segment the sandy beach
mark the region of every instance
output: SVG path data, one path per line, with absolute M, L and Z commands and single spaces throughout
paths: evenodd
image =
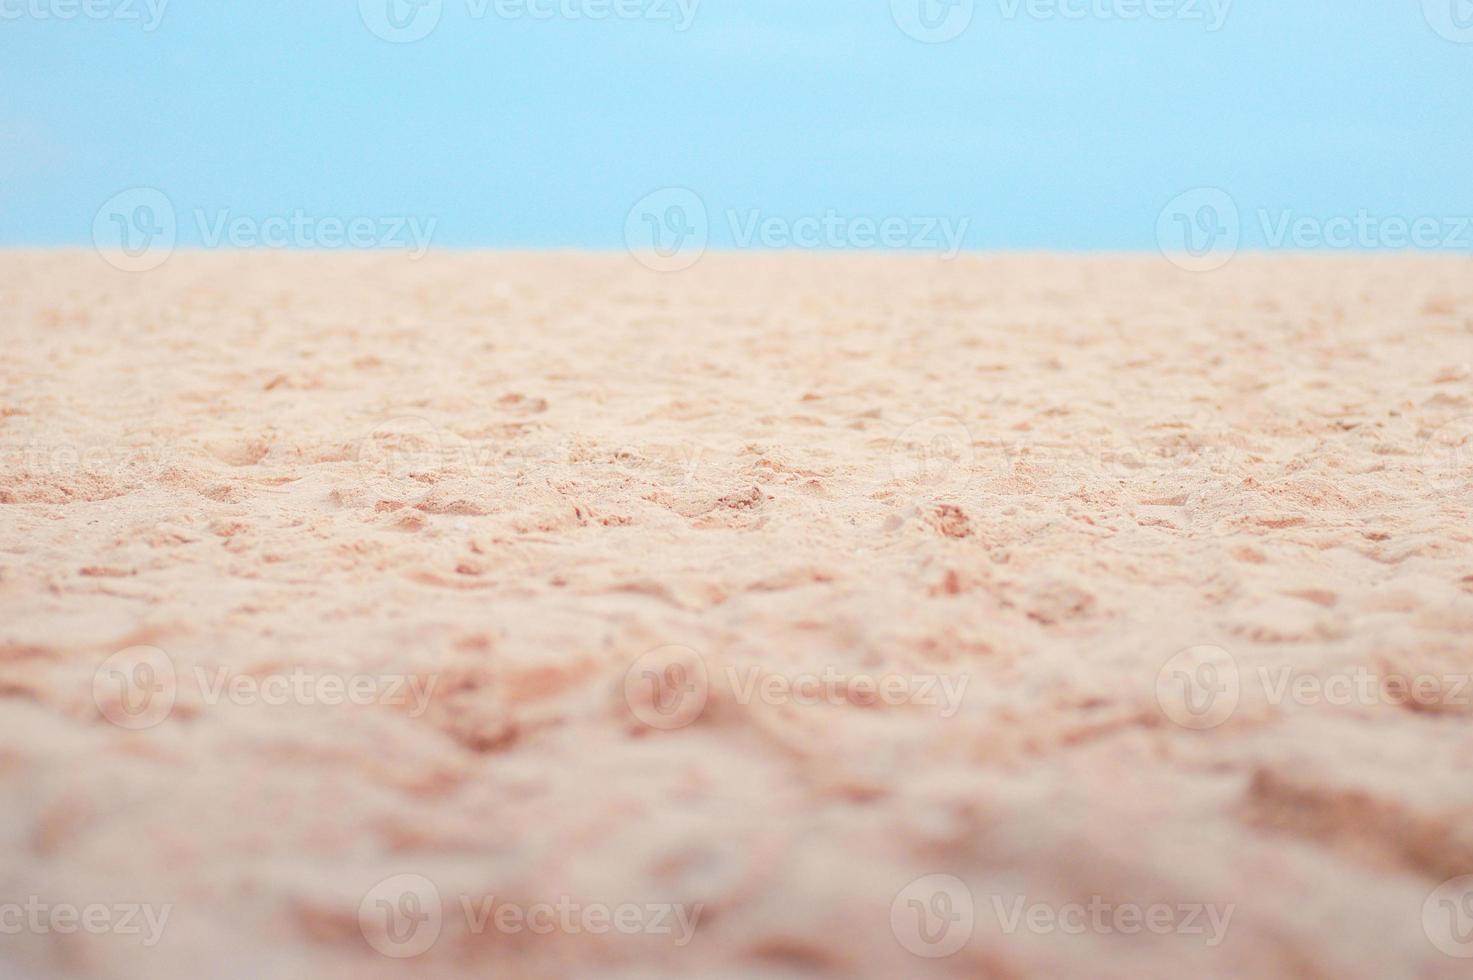
M 1239 257 L 1212 274 L 1186 273 L 1161 257 L 706 255 L 691 269 L 662 276 L 619 253 L 178 254 L 150 273 L 123 274 L 82 250 L 7 252 L 0 285 L 0 923 L 0 969 L 25 978 L 733 977 L 1467 977 L 1473 960 L 1473 265 L 1467 258 Z

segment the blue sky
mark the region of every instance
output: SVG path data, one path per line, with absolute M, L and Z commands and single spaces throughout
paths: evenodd
M 420 11 L 400 0 L 0 0 L 0 245 L 89 244 L 102 205 L 130 187 L 158 188 L 177 211 L 179 244 L 202 245 L 222 219 L 297 216 L 433 221 L 434 246 L 623 248 L 631 205 L 662 187 L 690 188 L 708 210 L 711 244 L 729 248 L 755 218 L 823 218 L 966 218 L 966 249 L 1156 249 L 1163 206 L 1189 188 L 1223 188 L 1241 211 L 1244 246 L 1263 247 L 1281 217 L 1473 216 L 1473 2 L 1466 0 L 975 0 L 750 0 L 436 0 Z M 414 42 L 391 41 L 390 2 L 409 31 L 434 28 Z

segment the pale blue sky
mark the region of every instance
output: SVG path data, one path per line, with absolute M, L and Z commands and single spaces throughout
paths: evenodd
M 937 19 L 948 9 L 938 0 L 700 0 L 579 0 L 444 0 L 416 23 L 406 0 L 169 0 L 151 31 L 151 0 L 0 0 L 0 244 L 90 244 L 99 206 L 126 188 L 158 187 L 179 212 L 179 245 L 199 245 L 207 230 L 195 216 L 434 219 L 434 246 L 623 248 L 630 206 L 662 186 L 692 188 L 709 209 L 712 246 L 735 245 L 735 214 L 773 216 L 966 217 L 965 248 L 1155 249 L 1161 208 L 1190 187 L 1222 187 L 1241 209 L 1245 246 L 1267 244 L 1260 213 L 1448 219 L 1473 215 L 1473 4 L 1468 0 L 1233 0 L 1217 30 L 1212 23 L 1225 0 L 976 0 L 967 29 L 941 44 L 911 38 L 919 2 Z M 422 40 L 398 44 L 375 36 L 392 1 L 410 30 L 435 25 Z M 618 11 L 639 16 L 569 19 L 557 9 Z M 1121 19 L 1144 7 L 1166 18 Z

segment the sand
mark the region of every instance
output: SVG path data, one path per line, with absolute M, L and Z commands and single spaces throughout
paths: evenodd
M 692 270 L 661 276 L 620 255 L 176 255 L 157 271 L 124 275 L 89 253 L 7 253 L 0 292 L 0 954 L 19 977 L 199 978 L 715 976 L 1463 977 L 1472 965 L 1473 783 L 1473 265 L 1466 259 L 1252 257 L 1200 276 L 1158 258 L 705 256 Z

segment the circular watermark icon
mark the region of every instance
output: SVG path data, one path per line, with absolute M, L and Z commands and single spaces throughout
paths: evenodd
M 905 428 L 892 444 L 889 453 L 889 467 L 893 477 L 921 492 L 936 494 L 956 493 L 966 489 L 974 476 L 976 460 L 972 437 L 966 425 L 957 418 L 949 416 L 935 416 L 914 423 Z
M 399 959 L 416 957 L 428 951 L 439 938 L 443 924 L 443 907 L 438 888 L 428 879 L 418 874 L 399 874 L 379 882 L 362 899 L 358 913 L 360 932 L 371 947 L 384 956 Z
M 624 235 L 627 248 L 641 265 L 658 272 L 675 272 L 685 270 L 696 264 L 705 253 L 709 239 L 709 216 L 703 199 L 694 191 L 684 188 L 665 188 L 648 194 L 631 208 L 626 218 Z
M 145 272 L 160 267 L 173 253 L 177 237 L 177 217 L 172 201 L 160 190 L 150 187 L 138 187 L 120 192 L 102 205 L 95 215 L 92 232 L 94 246 L 103 259 L 117 269 L 127 272 Z
M 1241 675 L 1235 660 L 1228 651 L 1218 646 L 1203 645 L 1188 648 L 1173 655 L 1162 667 L 1157 677 L 1156 694 L 1159 706 L 1170 720 L 1181 727 L 1196 730 L 1205 730 L 1217 727 L 1226 722 L 1236 710 L 1241 696 Z
M 427 36 L 438 26 L 443 10 L 443 0 L 359 0 L 359 10 L 362 21 L 375 36 L 392 43 L 411 43 L 422 39 Z
M 972 22 L 975 12 L 975 0 L 891 0 L 891 12 L 895 23 L 907 35 L 920 42 L 935 44 L 954 40 L 966 31 Z
M 1422 451 L 1422 470 L 1429 484 L 1440 493 L 1452 494 L 1464 491 L 1473 481 L 1473 416 L 1464 416 L 1444 423 L 1427 436 Z
M 1435 32 L 1445 39 L 1461 44 L 1473 44 L 1473 0 L 1422 0 L 1425 17 Z
M 445 452 L 439 429 L 426 419 L 416 416 L 400 416 L 382 421 L 359 443 L 357 458 L 358 471 L 365 485 L 382 499 L 400 501 L 427 493 L 431 484 L 438 478 L 445 466 Z
M 177 695 L 177 673 L 172 659 L 161 649 L 150 646 L 134 646 L 116 652 L 103 661 L 93 675 L 93 700 L 100 712 L 109 722 L 123 729 L 142 730 L 156 726 L 171 714 Z
M 696 721 L 704 711 L 709 695 L 709 674 L 704 660 L 698 652 L 688 647 L 671 645 L 649 651 L 638 658 L 626 672 L 623 683 L 623 695 L 630 712 L 644 725 L 658 730 L 671 731 L 686 727 Z
M 1156 231 L 1158 244 L 1163 255 L 1180 268 L 1193 272 L 1210 272 L 1226 266 L 1237 253 L 1241 238 L 1241 216 L 1236 202 L 1225 190 L 1213 187 L 1201 187 L 1180 194 L 1163 208 L 1158 218 Z
M 914 880 L 899 892 L 892 903 L 890 917 L 892 933 L 904 949 L 919 957 L 935 959 L 951 956 L 963 948 L 971 938 L 975 924 L 974 897 L 965 882 L 950 874 L 931 874 Z
M 1446 881 L 1430 894 L 1424 903 L 1422 917 L 1424 931 L 1435 947 L 1447 956 L 1473 960 L 1473 875 L 1467 875 Z

